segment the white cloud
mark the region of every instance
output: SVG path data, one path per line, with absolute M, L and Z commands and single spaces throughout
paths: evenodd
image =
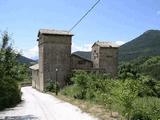
M 38 56 L 38 46 L 37 45 L 32 48 L 25 50 L 22 49 L 21 52 L 22 50 L 22 55 L 26 56 L 24 57 L 33 58 L 31 59 L 39 57 Z
M 38 58 L 38 46 L 37 45 L 29 49 L 25 49 L 17 50 L 21 53 L 22 53 L 23 56 L 34 59 L 34 58 Z M 72 43 L 72 52 L 79 51 L 91 51 L 93 43 L 88 43 L 83 45 L 79 45 L 74 43 Z M 119 45 L 122 45 L 126 42 L 122 41 L 116 41 L 115 43 Z
M 157 10 L 157 15 L 160 15 L 160 9 L 158 12 Z
M 79 51 L 91 51 L 91 48 L 93 44 L 89 43 L 90 44 L 85 44 L 80 46 L 80 45 L 73 43 L 72 44 L 72 52 Z
M 115 43 L 118 45 L 122 45 L 126 43 L 123 41 L 116 41 Z
M 73 43 L 72 44 L 72 52 L 79 51 L 91 51 L 93 43 L 83 44 L 85 45 L 80 45 Z M 126 43 L 125 41 L 115 41 L 116 44 L 120 46 Z
M 26 57 L 31 58 L 33 59 L 38 57 L 38 46 L 37 45 L 29 49 L 24 49 L 18 50 L 21 54 L 22 52 L 22 55 Z M 82 46 L 81 46 L 77 44 L 72 43 L 72 52 L 79 51 L 91 51 L 91 48 L 93 44 L 85 44 Z

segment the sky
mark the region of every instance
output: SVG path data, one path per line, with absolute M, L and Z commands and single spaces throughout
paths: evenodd
M 48 29 L 65 30 L 69 30 L 84 14 L 97 0 L 0 0 L 0 32 L 2 33 L 6 30 L 10 33 L 14 47 L 18 50 L 25 56 L 34 59 L 38 59 L 38 51 L 37 36 L 39 29 Z M 147 30 L 154 29 L 160 29 L 160 0 L 101 0 L 100 2 L 79 25 L 74 28 L 72 32 L 74 35 L 72 39 L 72 52 L 80 50 L 87 51 L 91 50 L 92 44 L 97 41 L 108 41 L 116 43 L 120 45 L 125 43 L 137 37 Z

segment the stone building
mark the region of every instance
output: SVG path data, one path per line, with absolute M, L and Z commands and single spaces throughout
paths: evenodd
M 92 59 L 87 59 L 87 58 L 83 56 L 78 54 L 72 53 L 71 58 L 71 69 L 74 70 L 80 70 L 78 69 L 85 70 L 92 69 L 93 68 L 93 64 L 91 60 Z
M 54 81 L 57 79 L 58 82 L 61 87 L 62 87 L 65 85 L 65 81 L 68 77 L 71 71 L 70 66 L 71 46 L 72 38 L 73 35 L 70 33 L 66 31 L 49 30 L 45 29 L 41 29 L 38 34 L 39 52 L 39 72 L 40 90 L 43 91 L 47 87 L 47 83 L 51 82 L 49 81 Z
M 118 60 L 118 48 L 119 46 L 110 42 L 100 42 L 98 41 L 94 43 L 92 47 L 92 52 L 91 57 L 93 64 L 93 68 L 96 68 L 101 69 L 105 72 L 103 73 L 108 73 L 112 75 L 112 76 L 116 76 L 117 72 Z
M 32 70 L 32 86 L 37 89 L 41 91 L 44 91 L 46 87 L 47 87 L 49 82 L 53 81 L 57 81 L 61 88 L 65 85 L 67 80 L 72 72 L 72 70 L 77 70 L 77 69 L 90 71 L 95 70 L 101 71 L 103 69 L 104 74 L 105 73 L 109 73 L 115 76 L 117 72 L 118 60 L 118 46 L 112 43 L 108 42 L 95 42 L 92 47 L 92 51 L 90 52 L 82 52 L 79 54 L 80 52 L 76 52 L 71 54 L 71 52 L 72 36 L 74 35 L 67 31 L 59 31 L 55 30 L 41 29 L 38 34 L 39 55 L 39 63 L 36 65 L 30 67 Z
M 39 89 L 39 83 L 40 85 L 39 76 L 39 65 L 37 64 L 34 65 L 29 68 L 32 69 L 32 87 L 35 88 Z

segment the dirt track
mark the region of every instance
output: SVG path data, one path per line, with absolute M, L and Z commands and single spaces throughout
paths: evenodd
M 5 110 L 0 112 L 0 120 L 97 120 L 94 118 L 86 113 L 84 113 L 77 107 L 65 102 L 58 99 L 50 95 L 43 93 L 40 92 L 36 90 L 31 87 L 22 87 L 22 91 L 23 95 L 22 96 L 23 102 L 17 106 L 17 107 Z

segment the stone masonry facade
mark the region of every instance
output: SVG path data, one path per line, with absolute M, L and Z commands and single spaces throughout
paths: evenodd
M 72 37 L 74 35 L 67 31 L 51 30 L 45 29 L 41 29 L 38 34 L 38 38 L 39 52 L 39 60 L 38 64 L 35 65 L 30 67 L 32 70 L 32 86 L 37 89 L 41 91 L 45 91 L 45 89 L 49 83 L 51 81 L 55 81 L 56 79 L 60 87 L 64 87 L 66 84 L 67 78 L 68 80 L 73 70 L 90 70 L 94 69 L 98 70 L 103 69 L 104 73 L 111 74 L 112 76 L 116 76 L 117 72 L 118 60 L 118 46 L 112 43 L 108 42 L 100 42 L 98 41 L 94 43 L 92 47 L 92 51 L 87 53 L 90 59 L 88 59 L 81 55 L 77 54 L 71 53 Z

